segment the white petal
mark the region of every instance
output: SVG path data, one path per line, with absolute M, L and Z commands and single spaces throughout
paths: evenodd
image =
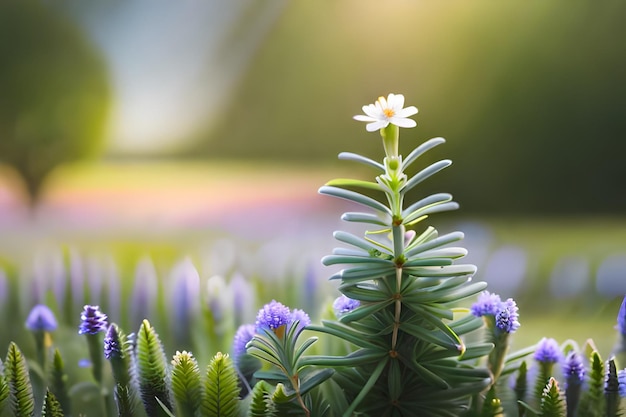
M 394 105 L 393 107 L 396 112 L 402 109 L 404 105 L 405 99 L 403 95 L 401 94 L 396 94 L 398 95 L 394 95 Z
M 417 124 L 414 120 L 406 118 L 402 118 L 394 117 L 390 122 L 400 127 L 407 128 L 411 128 L 416 126 Z
M 365 106 L 363 107 L 364 113 L 368 116 L 378 120 L 379 119 L 380 119 L 382 114 L 382 110 L 373 105 L 368 105 L 370 106 Z
M 374 122 L 378 120 L 379 119 L 375 118 L 369 116 L 361 115 L 356 115 L 352 118 L 358 121 L 369 122 Z
M 411 106 L 400 110 L 395 113 L 399 117 L 408 117 L 414 115 L 418 113 L 418 109 L 414 106 Z
M 366 127 L 367 131 L 372 132 L 379 130 L 388 126 L 389 122 L 387 121 L 380 121 L 380 120 L 375 122 L 367 124 Z
M 381 110 L 382 109 L 388 108 L 388 103 L 384 96 L 383 98 L 381 95 L 377 101 L 377 103 L 381 106 Z

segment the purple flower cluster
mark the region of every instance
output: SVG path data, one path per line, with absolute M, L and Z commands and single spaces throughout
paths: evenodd
M 307 313 L 301 310 L 295 308 L 293 312 L 290 309 L 279 302 L 273 300 L 267 304 L 258 312 L 256 320 L 256 327 L 257 331 L 264 329 L 275 330 L 281 327 L 297 322 L 299 331 L 300 331 L 310 324 L 310 319 Z
M 535 350 L 534 357 L 535 360 L 541 363 L 555 363 L 559 362 L 562 358 L 561 350 L 558 344 L 555 339 L 543 337 L 538 343 Z
M 234 362 L 237 363 L 239 358 L 246 353 L 246 346 L 249 341 L 254 337 L 255 331 L 255 326 L 251 324 L 244 324 L 239 327 L 234 336 L 232 349 Z
M 81 322 L 79 326 L 79 334 L 85 334 L 94 335 L 100 332 L 106 331 L 108 326 L 107 319 L 107 315 L 103 313 L 99 310 L 99 306 L 85 305 L 84 310 L 81 314 Z
M 570 351 L 567 356 L 563 365 L 563 373 L 565 377 L 568 386 L 575 386 L 580 385 L 584 382 L 585 372 L 585 367 L 581 355 L 574 351 Z
M 626 338 L 626 296 L 625 296 L 622 302 L 618 315 L 617 320 L 617 324 L 616 328 L 620 333 L 622 335 Z
M 478 295 L 477 302 L 471 306 L 471 312 L 475 317 L 494 316 L 496 328 L 502 332 L 507 333 L 514 333 L 520 327 L 518 309 L 516 302 L 512 298 L 502 301 L 499 295 L 485 291 Z
M 352 311 L 360 306 L 360 301 L 352 299 L 342 294 L 341 296 L 336 299 L 333 303 L 333 310 L 337 318 Z
M 619 392 L 621 397 L 626 397 L 626 369 L 623 369 L 619 371 L 618 372 Z
M 31 310 L 26 320 L 25 325 L 28 330 L 35 331 L 41 331 L 50 332 L 54 331 L 58 327 L 57 322 L 53 313 L 46 305 L 38 304 Z

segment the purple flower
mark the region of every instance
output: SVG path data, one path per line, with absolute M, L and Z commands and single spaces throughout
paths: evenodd
M 500 330 L 506 333 L 512 333 L 516 331 L 520 326 L 518 319 L 518 308 L 515 301 L 510 298 L 504 302 L 500 303 L 499 311 L 495 314 L 495 319 L 496 327 Z
M 534 357 L 535 360 L 541 363 L 555 363 L 560 361 L 562 357 L 562 354 L 558 344 L 555 339 L 543 337 L 538 343 L 535 350 Z
M 99 306 L 85 305 L 84 310 L 81 314 L 81 323 L 79 327 L 79 334 L 87 334 L 94 335 L 100 332 L 106 331 L 107 327 L 107 316 L 99 310 Z
M 255 333 L 255 326 L 251 324 L 242 324 L 237 330 L 234 337 L 232 346 L 233 358 L 234 362 L 237 363 L 239 358 L 246 353 L 246 346 L 249 341 L 254 337 Z
M 106 335 L 104 339 L 104 355 L 106 359 L 117 358 L 121 358 L 123 355 L 123 350 L 122 343 L 119 338 L 119 334 L 116 326 L 112 324 L 108 328 Z
M 311 321 L 307 313 L 302 310 L 298 309 L 294 309 L 292 312 L 289 325 L 293 324 L 297 322 L 297 328 L 296 333 L 300 333 L 306 327 L 310 325 Z
M 573 386 L 580 385 L 584 382 L 585 372 L 585 367 L 583 361 L 581 357 L 578 353 L 574 351 L 570 351 L 567 356 L 563 365 L 563 373 L 566 379 L 567 385 L 568 387 Z
M 275 330 L 291 322 L 291 314 L 290 309 L 279 302 L 273 300 L 267 304 L 258 312 L 256 320 L 256 330 L 264 329 Z
M 54 331 L 58 327 L 57 322 L 53 313 L 46 305 L 38 304 L 32 308 L 26 320 L 25 325 L 28 330 L 35 331 L 43 331 L 50 332 Z
M 500 311 L 502 302 L 499 295 L 491 293 L 486 290 L 479 294 L 476 304 L 475 302 L 471 307 L 471 313 L 477 317 L 481 317 L 486 315 L 490 315 L 494 316 Z
M 626 397 L 626 369 L 623 369 L 619 371 L 618 372 L 619 392 L 621 397 Z
M 616 328 L 622 335 L 626 337 L 626 296 L 625 296 L 622 302 L 618 315 L 617 320 L 617 324 Z
M 342 294 L 341 296 L 336 299 L 333 303 L 333 310 L 337 318 L 352 311 L 360 306 L 360 301 L 352 299 Z

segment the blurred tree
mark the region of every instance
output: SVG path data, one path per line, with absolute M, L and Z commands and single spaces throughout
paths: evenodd
M 377 155 L 381 146 L 377 135 L 366 135 L 363 127 L 350 119 L 362 106 L 389 92 L 404 93 L 408 103 L 419 107 L 418 128 L 401 134 L 408 151 L 419 141 L 435 136 L 444 136 L 449 142 L 424 157 L 451 158 L 455 163 L 433 184 L 427 181 L 418 192 L 451 192 L 467 214 L 623 214 L 626 210 L 626 194 L 624 190 L 626 141 L 622 139 L 626 126 L 626 42 L 617 41 L 626 37 L 626 2 L 609 2 L 599 5 L 561 0 L 555 2 L 497 3 L 487 0 L 440 2 L 392 1 L 393 6 L 381 7 L 379 2 L 356 0 L 290 3 L 254 60 L 221 124 L 206 134 L 206 140 L 188 154 L 195 156 L 203 152 L 213 157 L 261 158 L 316 163 L 334 161 L 337 152 L 357 149 L 363 154 Z
M 106 67 L 97 50 L 90 44 L 76 25 L 47 5 L 35 0 L 5 0 L 0 3 L 0 161 L 14 168 L 23 178 L 31 204 L 36 204 L 45 178 L 57 165 L 95 154 L 101 147 L 111 96 Z

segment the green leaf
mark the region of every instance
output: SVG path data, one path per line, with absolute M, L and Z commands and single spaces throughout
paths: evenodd
M 4 371 L 7 384 L 9 388 L 9 400 L 13 416 L 18 417 L 34 416 L 34 399 L 32 387 L 25 358 L 17 345 L 13 341 L 9 345 L 7 356 L 5 362 L 5 367 Z
M 334 370 L 329 368 L 323 369 L 313 369 L 309 368 L 301 372 L 300 376 L 300 394 L 304 395 L 324 382 L 330 378 L 334 374 Z
M 380 245 L 375 245 L 370 241 L 356 236 L 350 233 L 345 232 L 341 231 L 337 231 L 333 234 L 336 240 L 346 243 L 364 250 L 369 253 L 371 251 L 377 251 L 385 253 L 393 258 L 393 255 L 390 250 Z
M 566 417 L 566 410 L 563 395 L 556 380 L 552 377 L 551 377 L 543 392 L 541 399 L 541 404 L 540 409 L 542 417 Z
M 403 170 L 410 166 L 418 158 L 426 152 L 431 149 L 441 144 L 445 143 L 445 139 L 441 137 L 436 137 L 438 138 L 433 138 L 423 143 L 417 147 L 411 152 L 409 154 L 403 162 L 402 166 Z
M 270 394 L 273 388 L 270 384 L 263 380 L 261 380 L 255 384 L 250 395 L 251 398 L 248 410 L 247 417 L 273 417 L 274 413 L 271 406 Z
M 604 394 L 604 387 L 605 369 L 604 364 L 598 352 L 594 350 L 591 354 L 590 359 L 590 373 L 587 381 L 588 385 L 588 389 L 582 394 L 579 405 L 578 412 L 578 416 L 593 417 L 601 417 L 605 415 L 606 406 L 606 402 Z
M 354 400 L 348 409 L 344 412 L 343 417 L 351 417 L 353 412 L 354 412 L 359 404 L 369 393 L 378 380 L 389 360 L 388 355 L 385 359 L 381 360 L 371 374 L 369 378 L 362 388 L 360 392 Z
M 436 237 L 436 233 L 429 233 L 429 236 L 435 237 L 422 242 L 421 240 L 416 240 L 413 242 L 406 248 L 405 255 L 408 259 L 412 259 L 419 254 L 448 244 L 457 241 L 462 240 L 465 234 L 457 231 L 443 235 L 439 237 Z
M 70 415 L 71 413 L 70 403 L 67 383 L 68 377 L 65 372 L 64 367 L 64 363 L 59 350 L 55 348 L 53 356 L 52 366 L 49 385 L 50 392 L 58 402 L 66 414 Z
M 349 152 L 342 152 L 337 156 L 341 160 L 348 160 L 357 162 L 372 166 L 378 169 L 384 173 L 385 169 L 383 165 L 371 159 L 361 155 L 355 153 Z
M 9 387 L 6 381 L 5 377 L 5 373 L 1 359 L 0 362 L 0 416 L 2 416 L 7 403 L 7 399 L 9 398 Z
M 238 378 L 232 361 L 227 354 L 217 353 L 211 361 L 207 369 L 207 377 L 205 387 L 205 394 L 201 405 L 202 415 L 210 417 L 226 417 L 235 416 L 238 410 L 239 396 Z
M 332 186 L 323 186 L 318 191 L 318 193 L 332 196 L 354 202 L 371 208 L 383 214 L 392 215 L 391 210 L 387 206 L 372 198 L 356 192 Z
M 60 403 L 56 398 L 53 393 L 46 389 L 46 393 L 42 409 L 42 417 L 64 417 L 64 413 Z
M 172 410 L 172 405 L 169 396 L 169 388 L 167 382 L 167 366 L 162 344 L 157 334 L 154 329 L 147 320 L 143 320 L 137 335 L 136 362 L 140 396 L 147 414 L 151 416 L 167 417 L 168 415 L 158 402 L 160 401 L 168 410 Z
M 367 257 L 356 256 L 334 255 L 328 255 L 322 258 L 322 263 L 327 266 L 339 264 L 361 264 L 365 263 L 395 268 L 395 264 L 390 260 L 371 256 Z
M 339 179 L 334 179 L 330 181 L 325 184 L 326 186 L 341 187 L 353 187 L 364 188 L 369 190 L 382 191 L 381 187 L 378 183 L 374 182 L 359 180 L 355 179 L 337 178 Z
M 180 352 L 177 351 L 172 360 L 171 379 L 172 392 L 177 406 L 177 413 L 182 417 L 193 417 L 198 409 L 202 400 L 202 386 L 200 372 L 197 362 L 191 353 L 186 351 Z
M 342 220 L 350 222 L 357 222 L 364 223 L 373 224 L 385 227 L 390 228 L 392 219 L 390 215 L 384 215 L 380 216 L 375 214 L 368 213 L 354 212 L 346 212 L 341 217 Z
M 428 207 L 434 206 L 448 202 L 452 201 L 452 195 L 448 193 L 437 193 L 424 198 L 412 204 L 406 208 L 402 211 L 402 215 L 405 223 L 410 223 L 410 221 L 420 216 L 417 214 L 422 210 Z
M 401 190 L 402 193 L 406 193 L 417 185 L 433 175 L 451 165 L 453 161 L 447 160 L 442 160 L 431 165 L 421 171 L 414 176 L 410 178 Z
M 617 417 L 619 414 L 620 401 L 621 401 L 619 390 L 619 383 L 616 365 L 614 359 L 610 359 L 608 362 L 608 369 L 605 388 L 606 408 L 606 417 Z

